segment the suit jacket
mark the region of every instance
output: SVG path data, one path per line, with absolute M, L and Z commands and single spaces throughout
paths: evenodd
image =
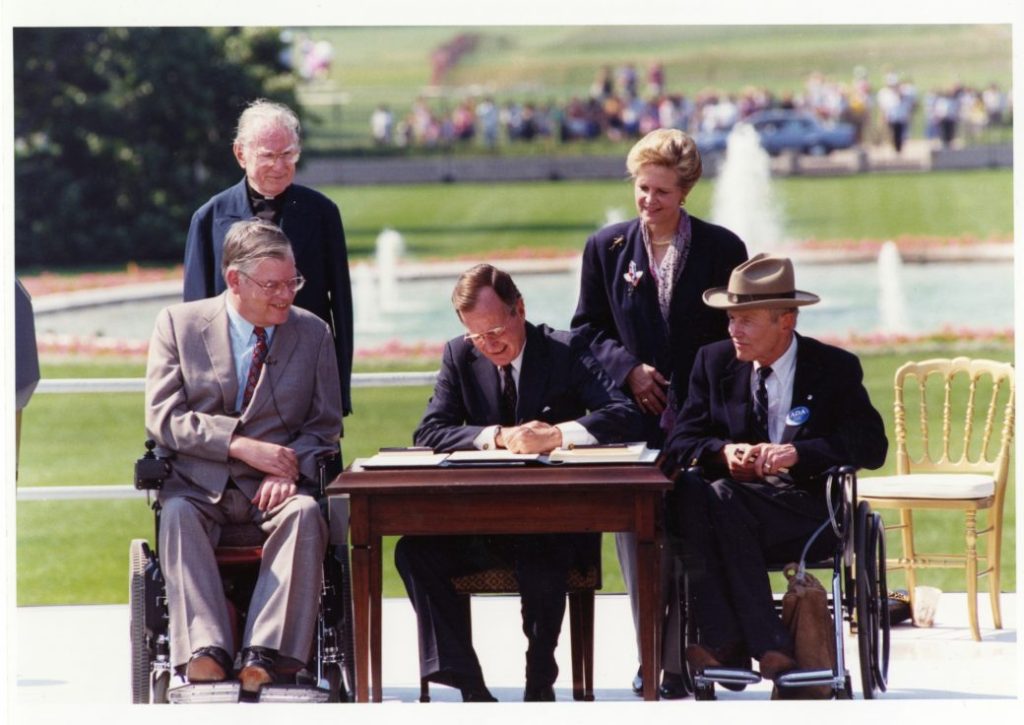
M 637 219 L 608 226 L 588 238 L 584 252 L 579 301 L 571 326 L 588 340 L 595 355 L 617 385 L 624 386 L 628 373 L 639 363 L 651 364 L 670 381 L 674 405 L 679 406 L 685 397 L 691 368 L 698 349 L 703 345 L 727 337 L 727 317 L 723 311 L 713 309 L 703 303 L 702 293 L 709 288 L 726 285 L 733 269 L 748 258 L 744 242 L 729 230 L 691 216 L 691 246 L 685 265 L 674 287 L 667 325 L 659 309 L 656 284 L 649 270 L 649 260 L 644 246 L 641 221 Z M 644 415 L 646 436 L 651 445 L 660 445 L 663 436 L 656 416 Z M 644 273 L 635 288 L 624 279 L 631 261 Z
M 797 335 L 797 356 L 791 409 L 806 407 L 809 414 L 801 425 L 788 425 L 784 437 L 795 446 L 800 460 L 789 472 L 798 487 L 816 490 L 815 484 L 831 466 L 842 465 L 873 469 L 884 464 L 888 444 L 881 416 L 873 406 L 863 385 L 863 374 L 858 358 L 853 354 L 810 338 Z M 707 345 L 699 351 L 691 376 L 688 396 L 666 444 L 662 466 L 667 475 L 674 475 L 680 466 L 704 465 L 711 477 L 724 472 L 715 457 L 727 443 L 753 441 L 751 379 L 752 363 L 737 360 L 731 340 Z
M 526 344 L 518 387 L 517 418 L 521 421 L 540 420 L 552 424 L 575 420 L 585 427 L 600 443 L 639 440 L 640 430 L 639 410 L 614 385 L 587 349 L 586 341 L 567 332 L 527 323 Z M 414 434 L 414 443 L 448 451 L 473 448 L 473 441 L 483 428 L 500 423 L 500 384 L 496 366 L 466 340 L 459 336 L 446 344 L 439 376 L 422 421 Z
M 306 279 L 305 285 L 296 295 L 294 304 L 313 313 L 329 324 L 335 339 L 336 365 L 339 371 L 343 410 L 346 415 L 352 412 L 350 385 L 353 349 L 353 306 L 345 236 L 338 207 L 327 197 L 312 189 L 293 184 L 287 190 L 279 224 L 292 244 L 297 269 Z M 244 180 L 214 196 L 193 214 L 186 244 L 184 263 L 184 302 L 220 295 L 226 287 L 221 271 L 223 243 L 228 230 L 233 223 L 253 217 Z
M 225 294 L 212 298 L 169 306 L 159 313 L 149 349 L 146 383 L 146 433 L 163 448 L 173 452 L 172 471 L 161 492 L 161 498 L 184 494 L 216 502 L 230 477 L 246 495 L 253 496 L 265 474 L 227 456 L 231 436 L 238 434 L 290 447 L 297 453 L 303 478 L 316 482 L 318 455 L 336 452 L 341 422 L 340 394 L 333 342 L 327 324 L 309 312 L 293 307 L 286 322 L 276 327 L 265 364 L 249 405 L 240 413 L 235 409 L 238 381 L 231 350 Z

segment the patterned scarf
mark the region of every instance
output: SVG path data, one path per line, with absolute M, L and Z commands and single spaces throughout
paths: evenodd
M 681 208 L 679 224 L 673 241 L 659 265 L 653 264 L 654 256 L 650 235 L 646 225 L 642 225 L 642 234 L 649 261 L 649 269 L 656 283 L 659 306 L 662 315 L 667 323 L 673 290 L 684 268 L 690 250 L 691 232 L 691 222 L 686 210 Z

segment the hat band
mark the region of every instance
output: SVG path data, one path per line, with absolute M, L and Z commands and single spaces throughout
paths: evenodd
M 796 291 L 773 293 L 759 294 L 743 294 L 727 293 L 730 302 L 736 304 L 754 302 L 775 299 L 796 299 Z

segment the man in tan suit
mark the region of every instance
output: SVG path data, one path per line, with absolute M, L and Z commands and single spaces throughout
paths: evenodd
M 333 338 L 327 325 L 314 315 L 291 305 L 302 283 L 288 239 L 276 225 L 255 219 L 234 224 L 226 237 L 222 267 L 228 289 L 218 297 L 169 306 L 159 314 L 150 345 L 146 384 L 146 426 L 148 435 L 175 456 L 159 497 L 162 505 L 159 545 L 172 633 L 171 660 L 190 682 L 215 682 L 231 678 L 234 668 L 234 636 L 213 552 L 223 524 L 252 521 L 266 534 L 263 557 L 243 636 L 239 680 L 244 691 L 256 692 L 282 672 L 309 660 L 328 530 L 312 493 L 317 476 L 317 456 L 337 451 L 342 409 Z

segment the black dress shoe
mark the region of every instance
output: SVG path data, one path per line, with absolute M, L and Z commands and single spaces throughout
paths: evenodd
M 250 647 L 243 650 L 241 666 L 239 673 L 239 679 L 242 690 L 248 693 L 257 693 L 263 685 L 273 683 L 274 677 L 276 652 L 271 649 L 260 647 Z
M 482 684 L 465 688 L 460 688 L 463 702 L 499 702 L 489 691 L 486 686 Z
M 660 698 L 669 700 L 682 699 L 688 696 L 690 692 L 686 685 L 684 678 L 681 674 L 664 672 L 659 690 Z
M 637 672 L 632 681 L 632 690 L 635 695 L 639 696 L 643 696 L 643 685 L 642 668 L 638 668 Z
M 523 702 L 554 702 L 556 699 L 553 687 L 549 685 L 545 686 L 533 686 L 527 685 L 524 692 Z
M 208 646 L 199 648 L 193 652 L 186 668 L 186 677 L 189 682 L 198 683 L 219 682 L 228 679 L 232 672 L 232 659 L 224 649 L 214 646 Z

